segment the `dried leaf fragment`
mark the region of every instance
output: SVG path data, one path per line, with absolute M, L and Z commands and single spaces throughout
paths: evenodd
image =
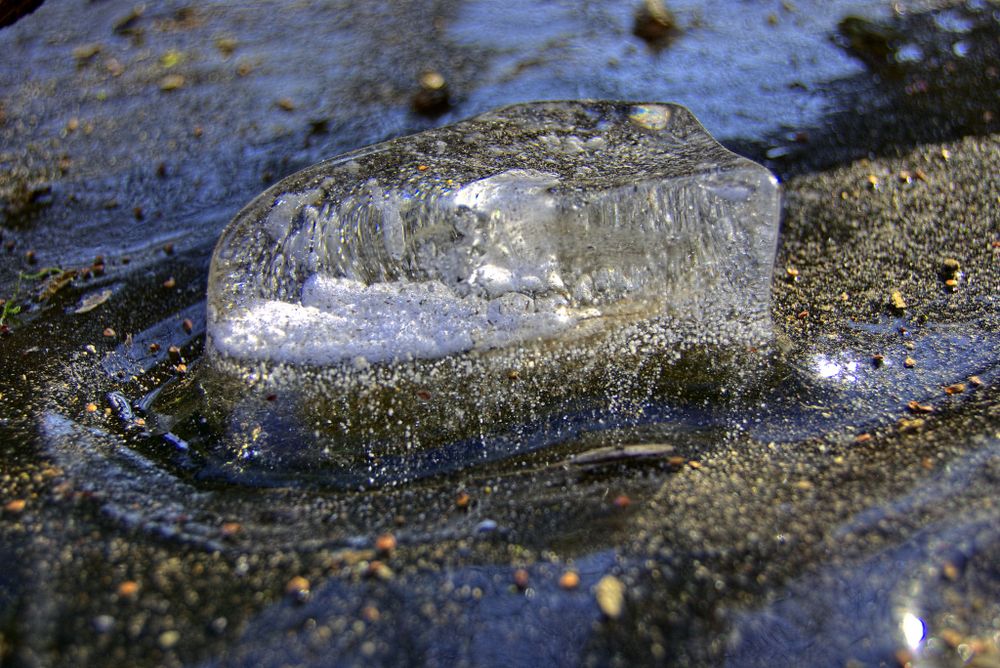
M 82 314 L 93 310 L 107 301 L 113 294 L 113 289 L 105 289 L 97 293 L 92 293 L 84 297 L 78 306 L 74 311 L 75 314 Z
M 47 301 L 57 294 L 61 290 L 71 283 L 78 273 L 76 269 L 71 269 L 62 271 L 50 278 L 41 292 L 38 297 L 39 301 Z
M 570 460 L 572 464 L 585 466 L 589 465 L 631 461 L 641 461 L 665 458 L 674 452 L 674 445 L 659 443 L 647 444 L 627 445 L 623 447 L 607 447 L 599 448 L 578 454 Z

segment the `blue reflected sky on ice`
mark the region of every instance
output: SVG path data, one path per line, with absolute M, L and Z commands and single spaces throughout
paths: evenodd
M 458 43 L 485 45 L 497 54 L 478 75 L 481 83 L 466 102 L 467 113 L 528 99 L 589 98 L 667 100 L 687 105 L 713 134 L 722 138 L 760 137 L 782 129 L 796 129 L 816 124 L 834 103 L 819 89 L 822 84 L 860 72 L 864 67 L 830 40 L 843 16 L 854 14 L 876 19 L 889 17 L 889 3 L 847 1 L 786 3 L 774 2 L 709 2 L 678 0 L 668 3 L 683 31 L 668 47 L 656 52 L 631 33 L 636 3 L 537 2 L 533 0 L 516 0 L 504 3 L 472 2 L 465 4 L 447 34 Z M 484 35 L 483 25 L 495 28 Z M 616 76 L 606 76 L 609 65 Z

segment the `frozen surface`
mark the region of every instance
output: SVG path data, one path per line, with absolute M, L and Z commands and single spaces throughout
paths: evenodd
M 295 174 L 262 194 L 234 219 L 216 248 L 210 276 L 208 330 L 212 347 L 227 358 L 321 365 L 439 358 L 453 354 L 618 330 L 626 323 L 641 321 L 656 331 L 684 332 L 683 339 L 711 331 L 711 344 L 757 344 L 770 337 L 769 288 L 778 224 L 779 198 L 776 181 L 767 170 L 720 147 L 685 108 L 675 105 L 583 101 L 514 105 L 450 126 L 354 151 Z

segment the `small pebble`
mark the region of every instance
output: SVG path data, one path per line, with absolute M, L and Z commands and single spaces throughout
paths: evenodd
M 364 620 L 370 623 L 376 622 L 381 618 L 381 614 L 377 607 L 373 605 L 366 605 L 361 610 L 361 615 Z
M 964 392 L 967 386 L 963 383 L 956 383 L 944 387 L 945 394 L 952 395 L 959 394 Z
M 190 334 L 193 330 L 194 324 L 192 320 L 188 318 L 183 320 L 181 325 L 184 332 Z
M 103 336 L 107 338 L 112 338 L 116 337 L 116 333 L 114 329 L 110 327 L 106 327 L 103 331 Z
M 907 308 L 907 305 L 900 290 L 896 290 L 891 293 L 891 303 L 893 307 L 898 310 L 903 310 Z
M 559 579 L 559 585 L 562 589 L 569 590 L 574 590 L 579 586 L 580 582 L 579 575 L 574 571 L 570 570 L 564 572 Z
M 94 628 L 97 632 L 102 634 L 107 633 L 114 627 L 115 619 L 109 615 L 98 615 L 93 620 L 93 624 Z
M 397 541 L 393 534 L 389 533 L 385 533 L 377 537 L 375 541 L 375 548 L 378 553 L 384 555 L 389 555 L 397 548 Z
M 237 40 L 231 37 L 220 37 L 215 40 L 215 45 L 222 55 L 228 57 L 234 52 L 238 44 Z
M 73 49 L 73 56 L 80 64 L 91 59 L 101 51 L 102 47 L 101 43 L 91 43 L 78 46 Z
M 455 503 L 457 507 L 462 508 L 467 508 L 471 502 L 471 498 L 469 494 L 465 492 L 461 492 L 456 498 Z
M 862 444 L 867 442 L 872 439 L 872 435 L 869 433 L 861 433 L 856 436 L 854 440 L 855 444 Z
M 140 586 L 138 582 L 130 580 L 122 582 L 118 587 L 117 590 L 119 597 L 126 598 L 134 598 L 138 593 Z
M 909 356 L 905 358 L 904 362 L 904 366 L 907 368 L 912 368 L 916 366 L 916 362 L 913 358 Z
M 921 404 L 914 400 L 910 400 L 907 405 L 908 409 L 913 413 L 920 414 L 924 414 L 933 412 L 933 406 L 929 404 Z
M 673 14 L 664 4 L 662 0 L 644 0 L 635 13 L 632 33 L 653 46 L 662 46 L 669 43 L 670 39 L 679 32 L 677 22 Z
M 961 633 L 953 629 L 946 628 L 939 631 L 938 636 L 948 645 L 953 649 L 955 649 L 962 644 L 965 638 Z M 942 568 L 942 573 L 944 576 L 944 571 Z
M 179 74 L 169 74 L 161 79 L 160 84 L 160 89 L 163 91 L 172 91 L 181 88 L 185 83 L 185 78 Z
M 496 530 L 498 526 L 497 521 L 490 519 L 485 519 L 478 523 L 474 529 L 475 533 L 488 533 Z
M 423 73 L 419 78 L 420 88 L 411 100 L 411 106 L 415 112 L 428 116 L 437 116 L 451 107 L 446 79 L 440 72 L 431 70 Z
M 381 561 L 375 560 L 370 563 L 365 573 L 366 576 L 372 578 L 384 581 L 390 580 L 394 577 L 394 573 L 390 567 Z
M 4 507 L 5 511 L 12 514 L 17 514 L 22 513 L 26 506 L 26 500 L 22 499 L 15 499 L 6 503 Z
M 621 494 L 616 496 L 612 503 L 615 506 L 619 508 L 626 508 L 631 504 L 631 500 L 626 494 Z
M 241 523 L 235 522 L 226 522 L 221 525 L 220 529 L 223 536 L 228 537 L 234 536 L 239 533 L 242 529 Z
M 310 584 L 308 580 L 301 576 L 295 576 L 286 583 L 285 590 L 285 594 L 299 602 L 303 602 L 308 599 L 310 592 Z
M 522 568 L 518 568 L 513 575 L 513 580 L 518 589 L 523 590 L 527 589 L 530 581 L 530 577 L 528 571 Z
M 184 54 L 181 52 L 174 49 L 170 49 L 160 57 L 160 63 L 164 68 L 169 69 L 174 67 L 181 63 L 184 59 Z
M 166 289 L 172 289 L 176 287 L 176 282 L 175 278 L 171 276 L 167 280 L 163 282 L 162 286 Z
M 597 584 L 595 588 L 595 596 L 599 607 L 604 615 L 610 619 L 616 619 L 620 618 L 624 610 L 625 598 L 625 586 L 619 579 L 612 575 L 605 575 Z
M 162 649 L 167 650 L 173 648 L 177 644 L 180 639 L 180 633 L 175 630 L 164 631 L 159 637 L 157 642 Z

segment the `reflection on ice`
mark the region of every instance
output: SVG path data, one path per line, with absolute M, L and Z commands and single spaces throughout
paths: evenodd
M 924 639 L 926 631 L 924 621 L 911 612 L 907 611 L 902 616 L 900 623 L 900 630 L 903 635 L 906 644 L 909 649 L 915 650 Z
M 821 379 L 834 379 L 845 382 L 854 382 L 858 380 L 857 374 L 858 368 L 858 363 L 853 360 L 848 360 L 834 359 L 822 354 L 815 354 L 811 365 L 814 370 L 817 377 Z

